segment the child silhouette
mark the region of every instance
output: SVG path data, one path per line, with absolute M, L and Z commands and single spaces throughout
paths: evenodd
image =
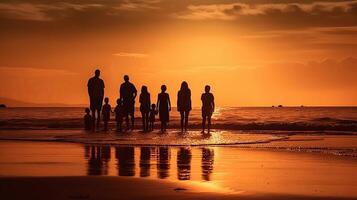
M 156 105 L 154 104 L 152 104 L 151 107 L 149 114 L 149 130 L 152 131 L 154 130 L 155 116 L 158 113 L 156 109 Z
M 117 130 L 118 132 L 122 132 L 122 125 L 124 113 L 124 108 L 122 100 L 119 97 L 117 100 L 117 105 L 114 110 L 115 114 L 116 124 Z
M 111 109 L 111 105 L 109 103 L 109 99 L 107 96 L 104 100 L 105 103 L 102 108 L 102 112 L 104 125 L 104 131 L 107 131 L 108 129 L 108 123 L 110 120 L 110 115 L 112 111 Z
M 90 114 L 90 109 L 88 108 L 86 108 L 85 111 L 86 114 L 84 116 L 84 127 L 86 131 L 87 129 L 87 131 L 92 129 L 92 123 L 93 125 L 92 120 L 92 116 Z

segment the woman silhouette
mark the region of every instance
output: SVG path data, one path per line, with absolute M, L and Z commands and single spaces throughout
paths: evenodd
M 149 115 L 151 105 L 150 94 L 148 91 L 146 86 L 142 86 L 141 91 L 140 98 L 139 96 L 140 107 L 140 111 L 142 115 L 142 122 L 143 132 L 148 131 Z
M 189 112 L 190 112 L 192 108 L 191 103 L 191 90 L 190 90 L 186 81 L 183 81 L 181 85 L 181 87 L 178 93 L 177 100 L 177 109 L 180 113 L 181 119 L 181 132 L 185 131 L 185 132 L 187 131 L 188 121 Z
M 157 107 L 159 113 L 159 117 L 161 122 L 161 132 L 166 132 L 167 123 L 169 122 L 169 111 L 171 111 L 171 105 L 169 95 L 166 91 L 167 88 L 166 85 L 162 85 L 161 88 L 161 93 L 158 94 Z

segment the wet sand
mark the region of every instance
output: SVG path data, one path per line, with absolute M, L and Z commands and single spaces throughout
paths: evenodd
M 216 190 L 202 186 L 182 183 L 172 183 L 165 181 L 156 181 L 132 178 L 114 177 L 30 177 L 0 177 L 0 195 L 2 199 L 138 199 L 157 200 L 170 199 L 174 200 L 203 199 L 231 199 L 254 200 L 260 199 L 269 200 L 279 200 L 285 199 L 298 200 L 347 199 L 353 199 L 355 198 L 326 197 L 278 194 L 263 194 L 243 192 L 233 192 L 221 190 Z
M 357 158 L 348 156 L 339 156 L 328 154 L 301 152 L 293 152 L 276 149 L 264 149 L 208 146 L 198 147 L 179 146 L 175 147 L 160 146 L 106 145 L 49 142 L 0 141 L 0 199 L 165 199 L 169 198 L 178 199 L 323 199 L 357 199 Z

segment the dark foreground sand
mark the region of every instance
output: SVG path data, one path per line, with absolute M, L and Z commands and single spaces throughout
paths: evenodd
M 0 177 L 0 198 L 3 199 L 135 199 L 158 200 L 170 199 L 170 200 L 193 199 L 245 199 L 249 200 L 254 199 L 274 200 L 287 199 L 297 200 L 318 199 L 354 199 L 352 198 L 322 197 L 269 194 L 258 194 L 243 192 L 233 192 L 218 188 L 214 189 L 197 184 L 198 185 L 165 181 L 157 181 L 146 179 L 119 177 L 91 176 L 85 177 Z

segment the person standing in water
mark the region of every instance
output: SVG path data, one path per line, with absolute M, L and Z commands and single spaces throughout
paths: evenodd
M 100 70 L 98 69 L 96 70 L 95 71 L 95 76 L 89 79 L 89 80 L 87 84 L 89 97 L 90 99 L 90 109 L 92 113 L 92 118 L 93 124 L 92 128 L 95 129 L 95 124 L 96 114 L 97 112 L 97 128 L 99 128 L 100 120 L 100 114 L 102 106 L 102 104 L 104 96 L 104 86 L 105 88 L 104 81 L 98 77 L 100 77 Z
M 211 86 L 207 85 L 205 87 L 205 94 L 204 92 L 201 96 L 202 106 L 202 133 L 205 133 L 205 128 L 206 120 L 208 121 L 207 130 L 208 128 L 208 133 L 210 133 L 211 123 L 211 117 L 215 109 L 214 97 L 212 93 L 210 93 L 210 87 Z
M 104 126 L 104 131 L 108 131 L 108 124 L 110 120 L 110 116 L 112 112 L 111 105 L 109 103 L 109 99 L 107 96 L 104 100 L 105 104 L 103 106 L 102 111 Z
M 142 127 L 144 132 L 148 131 L 149 127 L 149 116 L 150 108 L 151 104 L 150 95 L 146 86 L 142 86 L 141 91 L 141 93 L 139 97 L 140 107 L 140 111 L 142 115 Z
M 190 90 L 186 81 L 183 81 L 180 89 L 177 96 L 177 109 L 180 113 L 181 119 L 181 132 L 187 131 L 188 122 L 189 112 L 190 112 L 192 108 L 191 103 L 191 90 Z
M 159 118 L 161 122 L 161 131 L 162 133 L 166 132 L 167 124 L 169 121 L 169 113 L 171 110 L 171 105 L 169 95 L 170 94 L 166 93 L 167 88 L 166 85 L 162 85 L 161 88 L 161 93 L 158 94 L 157 103 L 157 107 L 159 114 Z
M 126 129 L 129 130 L 129 129 L 133 130 L 134 128 L 134 117 L 135 103 L 135 99 L 137 95 L 137 91 L 134 85 L 130 82 L 129 81 L 129 76 L 127 75 L 124 76 L 124 81 L 125 81 L 120 87 L 120 99 L 122 99 L 125 112 L 124 114 L 126 121 Z M 129 122 L 129 115 L 131 118 L 131 127 L 130 129 Z

